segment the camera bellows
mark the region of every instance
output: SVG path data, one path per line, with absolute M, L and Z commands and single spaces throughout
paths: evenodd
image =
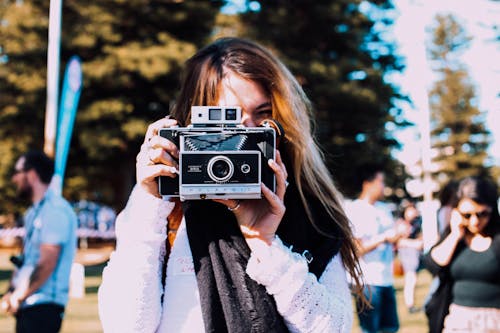
M 186 136 L 184 140 L 184 147 L 186 151 L 238 151 L 243 150 L 244 146 L 247 141 L 247 136 L 239 134 L 231 133 L 217 133 L 213 134 L 207 134 L 191 136 Z

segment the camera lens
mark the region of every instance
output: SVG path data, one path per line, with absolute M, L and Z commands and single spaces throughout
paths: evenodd
M 228 157 L 220 155 L 221 156 L 216 156 L 211 159 L 208 164 L 207 169 L 209 177 L 213 180 L 217 182 L 225 182 L 229 180 L 232 176 L 234 171 L 234 166 L 232 162 Z

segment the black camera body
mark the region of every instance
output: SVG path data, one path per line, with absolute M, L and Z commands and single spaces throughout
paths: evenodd
M 213 199 L 254 199 L 261 198 L 261 182 L 275 192 L 275 174 L 268 166 L 267 161 L 275 158 L 276 138 L 276 133 L 273 127 L 266 125 L 259 127 L 241 127 L 241 107 L 231 107 L 193 106 L 191 110 L 191 124 L 187 127 L 174 127 L 160 129 L 159 135 L 168 139 L 176 144 L 179 150 L 179 175 L 175 178 L 164 176 L 159 177 L 159 191 L 162 196 L 173 197 L 178 197 L 182 200 Z

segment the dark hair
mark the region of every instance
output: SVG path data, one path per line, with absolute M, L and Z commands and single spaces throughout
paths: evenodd
M 363 183 L 366 181 L 373 181 L 376 177 L 378 173 L 383 173 L 384 171 L 383 167 L 379 164 L 366 164 L 361 166 L 357 169 L 355 181 L 358 190 L 361 191 L 362 189 Z
M 26 153 L 21 156 L 25 158 L 23 170 L 28 171 L 32 169 L 37 173 L 41 181 L 46 184 L 49 184 L 53 175 L 54 171 L 54 164 L 53 160 L 44 153 L 40 151 L 33 150 Z
M 456 201 L 457 192 L 458 186 L 458 182 L 454 180 L 451 180 L 444 186 L 439 194 L 439 198 L 440 204 L 441 206 L 454 205 Z
M 479 204 L 489 206 L 492 210 L 489 222 L 485 229 L 485 233 L 491 236 L 500 231 L 500 219 L 498 209 L 498 189 L 494 183 L 486 179 L 479 177 L 467 177 L 460 181 L 458 185 L 457 199 L 453 207 L 457 207 L 460 200 L 465 199 L 469 199 Z

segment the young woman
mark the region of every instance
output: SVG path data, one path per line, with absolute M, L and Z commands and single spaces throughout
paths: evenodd
M 449 312 L 444 320 L 444 332 L 500 332 L 500 221 L 498 209 L 498 194 L 496 186 L 486 180 L 475 177 L 470 177 L 463 180 L 458 184 L 457 201 L 451 215 L 450 225 L 447 232 L 441 241 L 430 250 L 426 258 L 426 263 L 431 272 L 439 274 L 441 284 L 450 286 L 449 306 L 443 313 Z M 429 320 L 431 332 L 441 332 L 442 323 L 436 320 Z
M 352 276 L 357 291 L 361 290 L 361 277 L 352 234 L 338 194 L 311 133 L 311 106 L 300 86 L 285 66 L 268 51 L 252 42 L 236 38 L 225 38 L 205 47 L 188 60 L 179 97 L 169 117 L 159 120 L 148 127 L 144 143 L 137 157 L 137 184 L 117 222 L 117 248 L 103 274 L 103 281 L 99 291 L 99 305 L 101 321 L 106 332 L 311 332 L 350 332 L 352 324 L 352 304 L 345 271 Z M 158 191 L 157 176 L 176 177 L 178 150 L 173 143 L 158 135 L 159 128 L 188 125 L 192 105 L 238 106 L 242 108 L 242 125 L 254 128 L 270 117 L 281 123 L 286 134 L 274 159 L 267 163 L 276 175 L 276 192 L 262 185 L 262 199 L 198 201 L 162 201 Z

